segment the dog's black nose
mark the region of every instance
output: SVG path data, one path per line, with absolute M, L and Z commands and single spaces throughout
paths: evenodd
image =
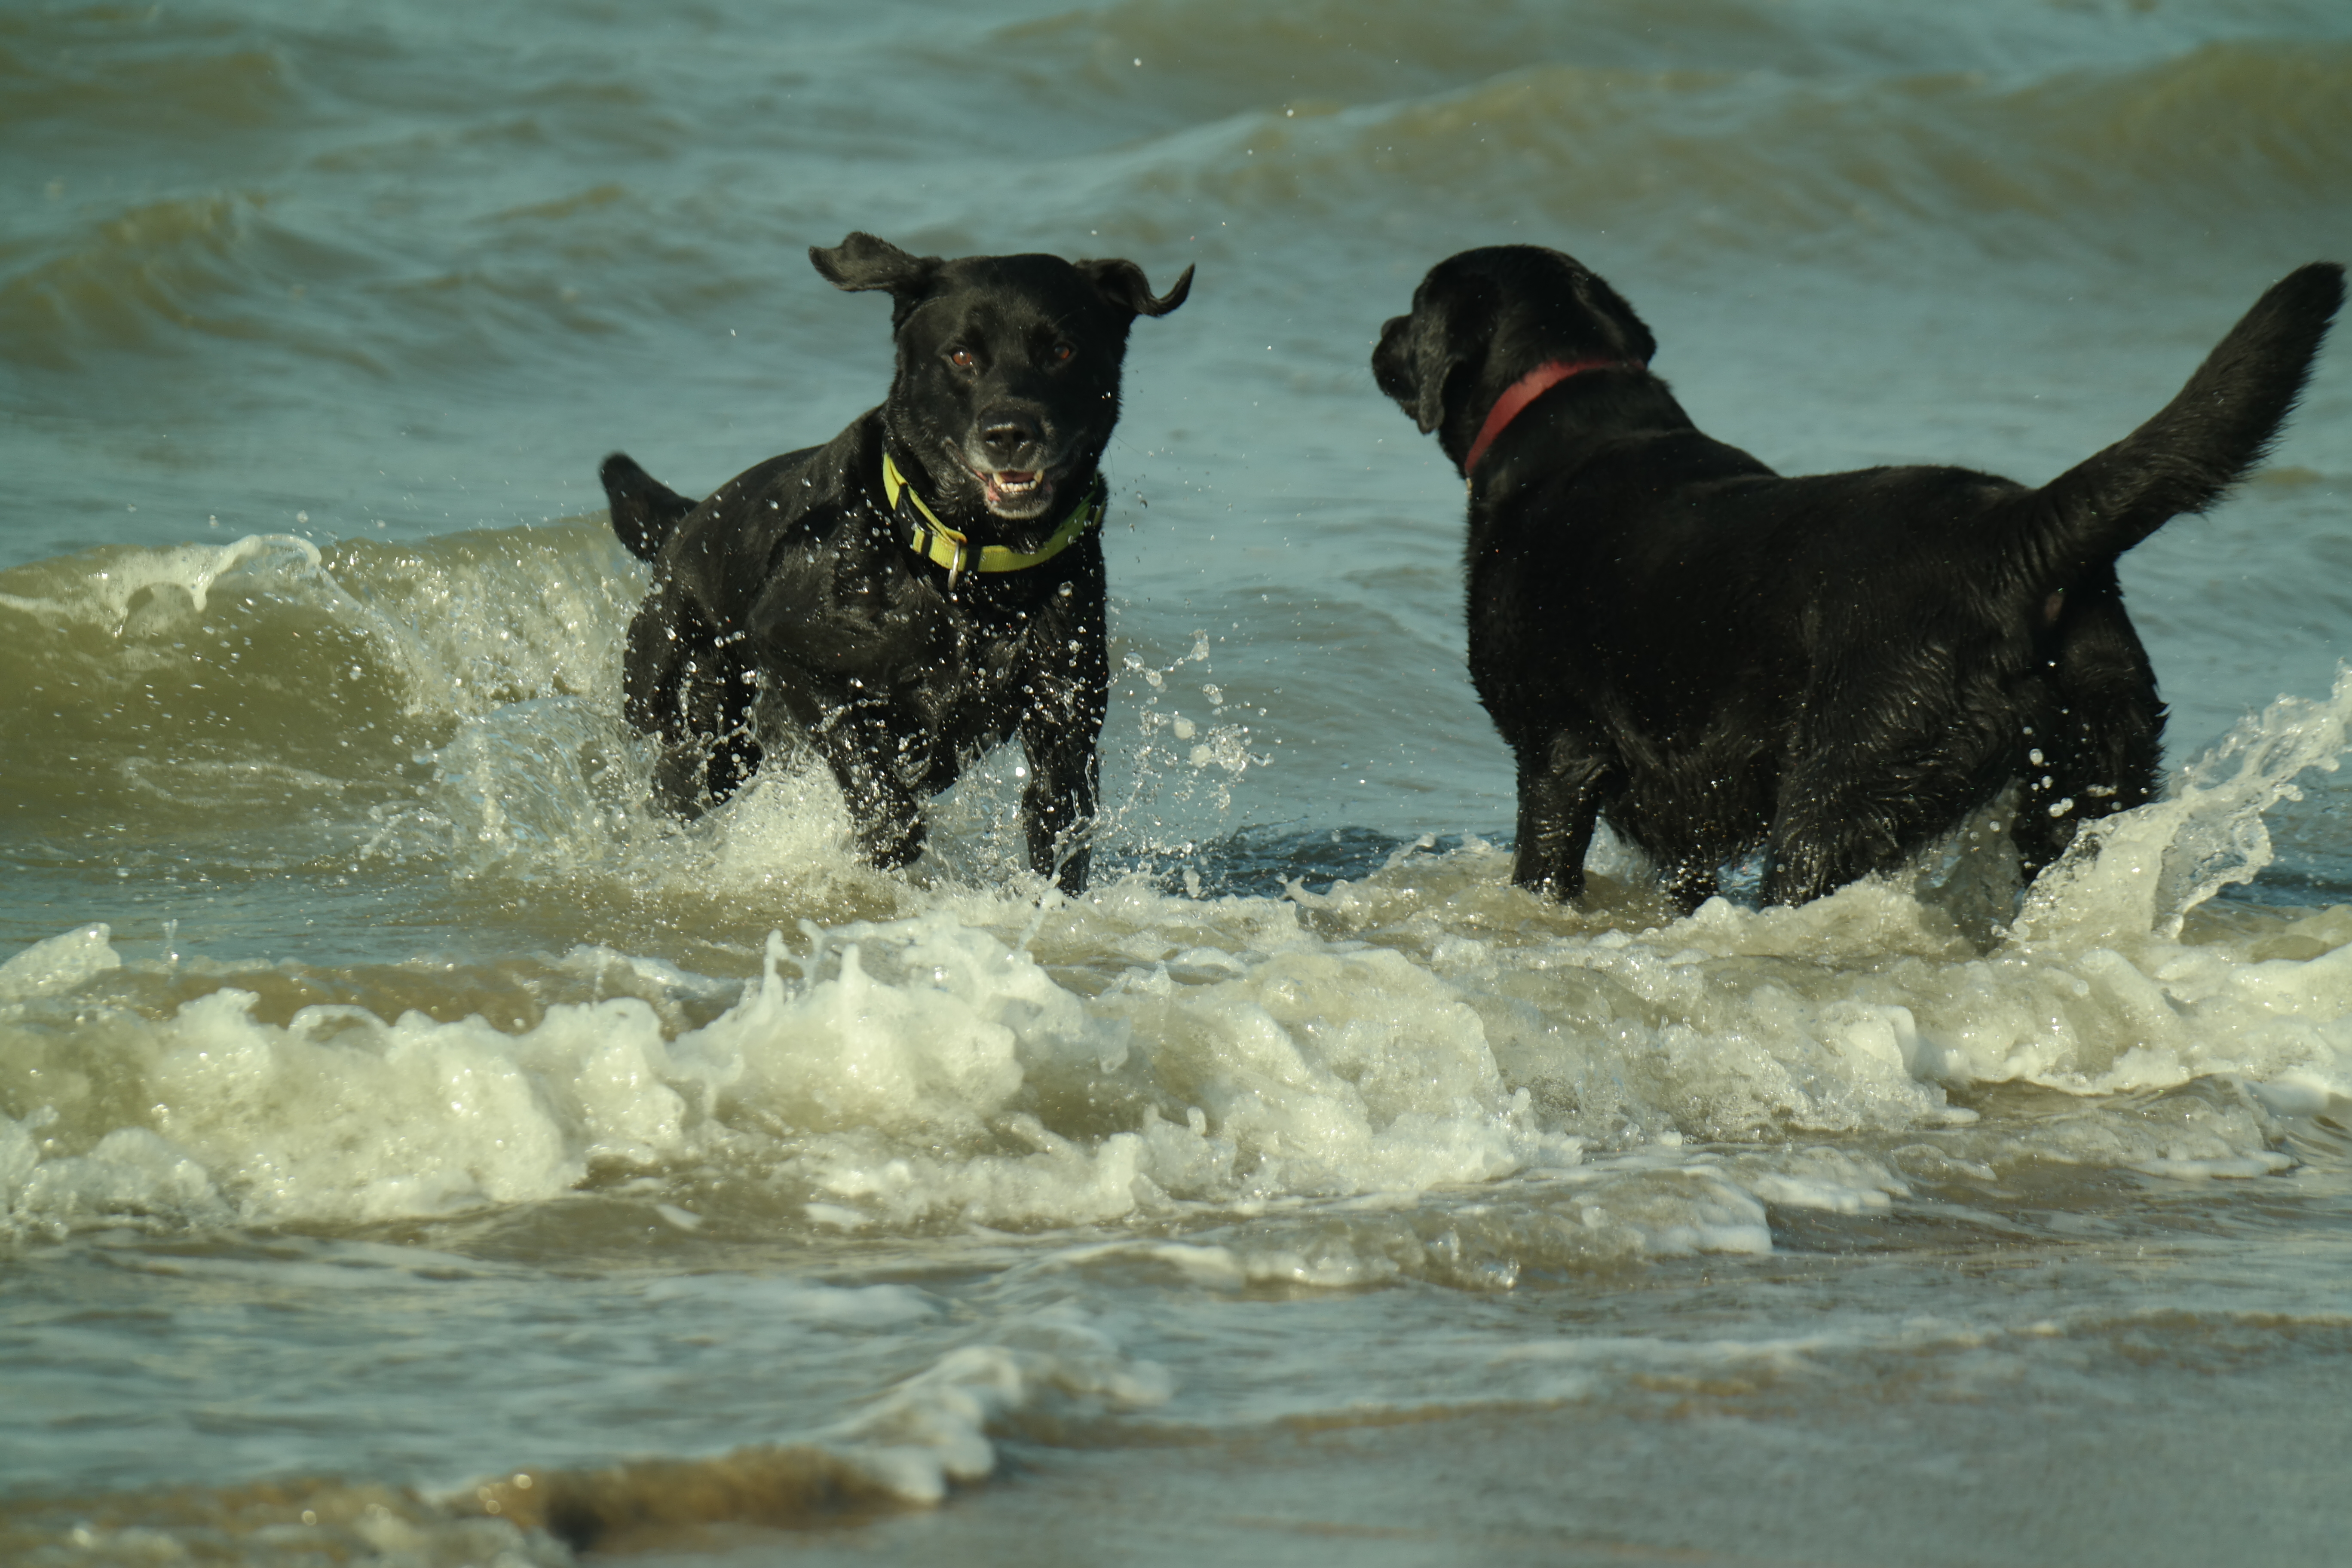
M 1042 435 L 1037 419 L 1024 413 L 999 410 L 984 415 L 980 424 L 979 436 L 983 449 L 1002 467 L 1012 467 L 1013 459 L 1041 442 Z

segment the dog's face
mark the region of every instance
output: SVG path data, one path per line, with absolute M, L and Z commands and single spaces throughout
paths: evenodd
M 986 513 L 1011 523 L 1056 522 L 1088 484 L 1118 418 L 1121 366 L 1129 328 L 1136 315 L 1164 316 L 1184 300 L 1192 274 L 1189 267 L 1167 295 L 1154 298 L 1139 268 L 1121 258 L 1070 262 L 1045 254 L 943 259 L 915 257 L 869 235 L 853 233 L 838 247 L 809 253 L 819 272 L 845 290 L 886 289 L 892 295 L 897 367 L 884 420 L 896 453 L 918 464 L 932 480 L 925 500 L 943 515 Z
M 1550 359 L 1597 359 L 1646 364 L 1655 353 L 1654 339 L 1632 309 L 1607 283 L 1566 254 L 1538 247 L 1509 246 L 1462 251 L 1433 268 L 1416 289 L 1411 311 L 1385 322 L 1371 361 L 1375 381 L 1425 433 L 1437 431 L 1443 448 L 1459 465 L 1493 405 L 1514 382 Z

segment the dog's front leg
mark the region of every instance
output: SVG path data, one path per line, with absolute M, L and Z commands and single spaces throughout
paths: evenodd
M 1519 748 L 1515 883 L 1563 902 L 1579 899 L 1584 889 L 1584 862 L 1594 831 L 1606 765 L 1562 735 Z
M 859 851 L 871 864 L 887 870 L 902 868 L 921 856 L 926 837 L 919 803 L 902 779 L 900 769 L 903 735 L 886 711 L 872 703 L 835 707 L 804 726 L 814 745 L 830 766 L 847 803 Z
M 1085 889 L 1090 864 L 1089 837 L 1097 808 L 1098 767 L 1097 747 L 1103 709 L 1098 701 L 1087 711 L 1055 714 L 1055 722 L 1034 711 L 1021 725 L 1030 776 L 1023 791 L 1022 810 L 1031 867 L 1038 875 L 1052 879 L 1066 894 L 1075 897 Z

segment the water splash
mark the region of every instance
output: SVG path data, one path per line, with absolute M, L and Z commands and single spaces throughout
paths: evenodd
M 2136 943 L 2150 936 L 2168 942 L 2179 940 L 2187 914 L 2226 887 L 2249 882 L 2272 861 L 2272 844 L 2263 814 L 2281 801 L 2302 798 L 2294 780 L 2307 770 L 2336 771 L 2352 725 L 2352 668 L 2345 668 L 2325 700 L 2281 697 L 2260 715 L 2243 719 L 2219 745 L 2181 770 L 2163 800 L 2087 826 L 2061 861 L 2035 880 L 2011 931 L 2021 946 L 2048 942 L 2077 946 Z

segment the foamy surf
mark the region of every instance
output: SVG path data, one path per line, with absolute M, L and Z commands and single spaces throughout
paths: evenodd
M 57 1231 L 114 1222 L 356 1225 L 541 1201 L 627 1177 L 677 1182 L 714 1164 L 742 1175 L 812 1232 L 1162 1224 L 1233 1228 L 1221 1246 L 1243 1278 L 1350 1284 L 1395 1273 L 1465 1279 L 1689 1250 L 1767 1251 L 1765 1205 L 1860 1210 L 1929 1173 L 2056 1159 L 2176 1174 L 2247 1174 L 2285 1168 L 2279 1121 L 2352 1099 L 2352 921 L 2338 911 L 2237 914 L 2183 937 L 2198 904 L 2266 863 L 2261 813 L 2344 748 L 2352 679 L 2324 701 L 2283 701 L 2187 770 L 2166 799 L 2103 824 L 2032 890 L 2013 928 L 1973 941 L 1964 875 L 1867 881 L 1801 909 L 1749 910 L 1721 899 L 1670 922 L 1559 910 L 1507 888 L 1498 850 L 1402 851 L 1368 879 L 1280 898 L 1174 896 L 1133 875 L 1076 901 L 992 893 L 952 880 L 893 895 L 909 912 L 769 935 L 755 979 L 723 1008 L 724 979 L 587 949 L 520 976 L 528 1018 L 268 999 L 227 967 L 205 979 L 167 960 L 124 963 L 100 926 L 49 938 L 0 963 L 0 1054 L 21 1119 L 0 1119 L 0 1188 L 14 1225 Z M 654 835 L 629 875 L 721 880 L 741 866 L 822 860 L 835 805 L 770 786 L 729 826 L 699 837 Z M 1349 1216 L 1348 1199 L 1486 1192 L 1542 1239 L 1440 1240 Z M 472 835 L 503 853 L 453 862 L 464 879 L 562 873 L 505 793 L 507 816 Z M 2004 1124 L 1972 1105 L 1999 1084 L 2036 1084 L 2083 1098 L 2079 1113 Z M 571 710 L 525 704 L 508 721 L 564 746 Z M 1312 1247 L 1293 1231 L 1338 1226 Z

